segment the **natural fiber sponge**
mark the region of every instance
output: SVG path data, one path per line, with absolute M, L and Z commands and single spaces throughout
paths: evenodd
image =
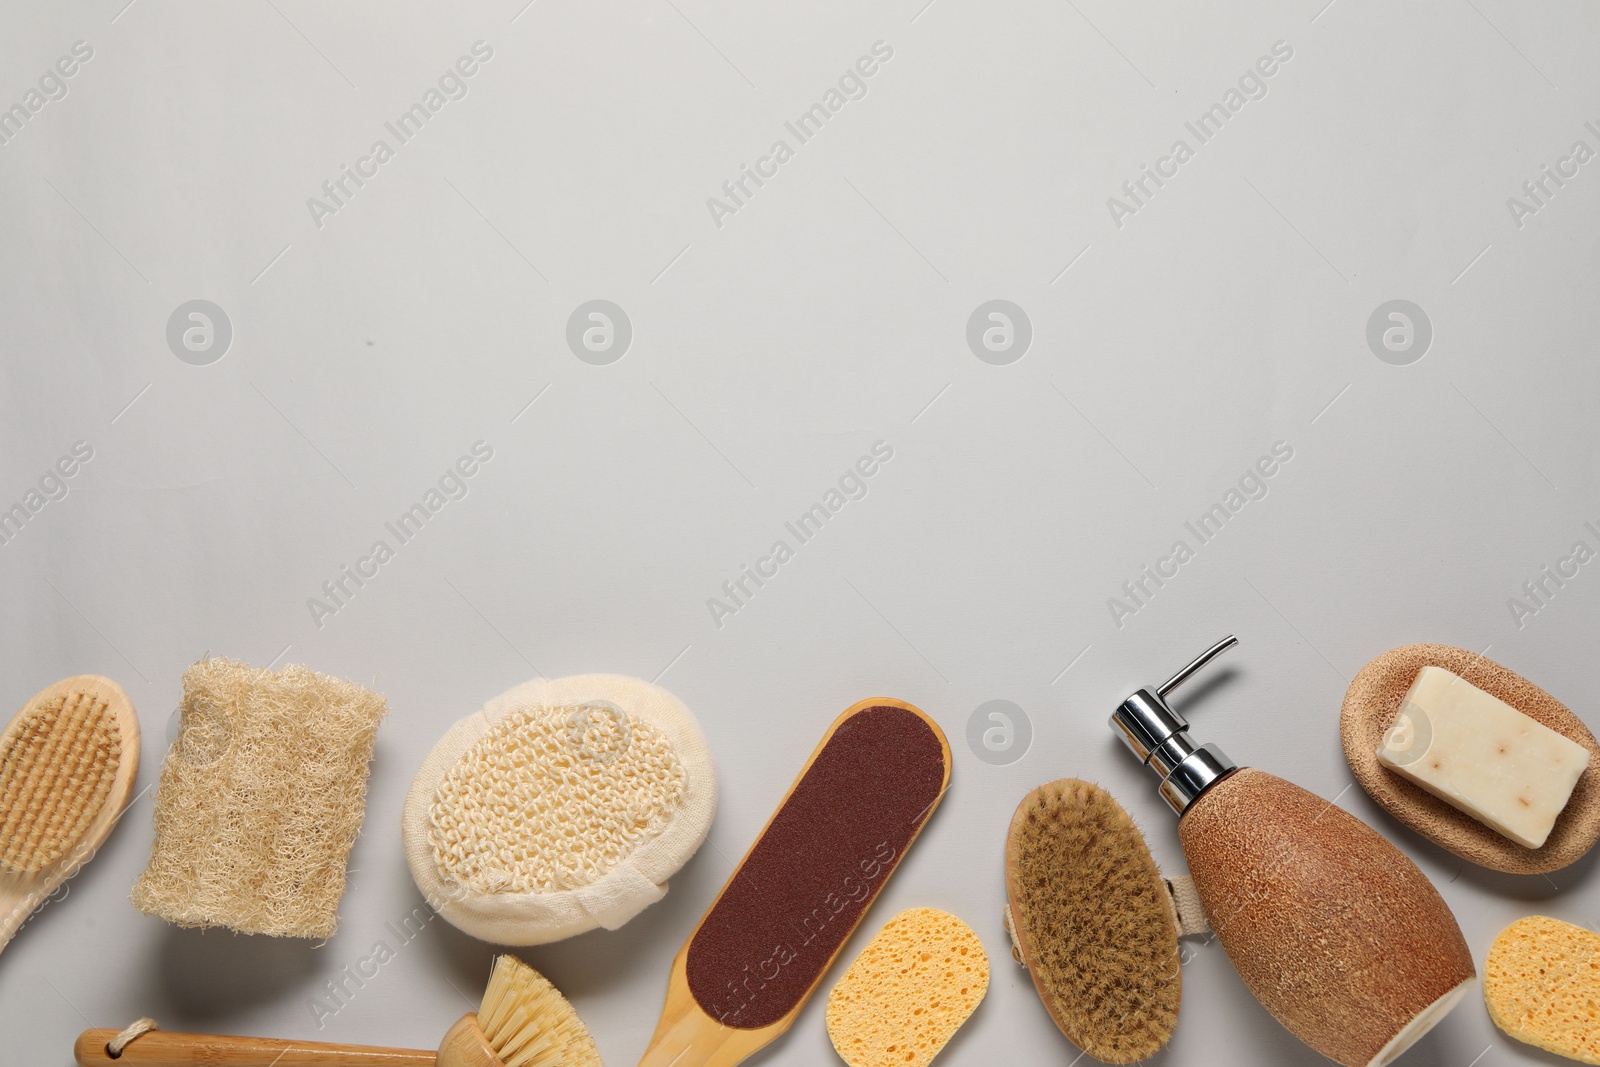
M 1532 916 L 1517 920 L 1500 933 L 1490 948 L 1484 970 L 1483 988 L 1488 1010 L 1495 1024 L 1512 1038 L 1583 1063 L 1600 1064 L 1600 935 L 1578 926 L 1544 916 Z
M 831 991 L 826 1008 L 826 1027 L 835 1049 L 850 1067 L 926 1067 L 975 1010 L 989 987 L 989 963 L 981 942 L 971 928 L 958 917 L 933 908 L 914 908 L 895 915 L 865 947 Z
M 403 819 L 405 855 L 418 886 L 436 911 L 466 933 L 497 944 L 534 945 L 558 940 L 599 927 L 616 929 L 665 894 L 667 881 L 696 851 L 709 830 L 716 799 L 715 771 L 705 739 L 689 710 L 667 691 L 635 678 L 598 674 L 527 682 L 498 697 L 450 729 L 427 756 L 407 796 Z
M 185 927 L 223 926 L 243 932 L 327 939 L 336 929 L 338 904 L 346 885 L 346 861 L 363 819 L 368 770 L 378 724 L 387 709 L 384 698 L 362 687 L 297 665 L 271 672 L 219 657 L 194 663 L 183 676 L 180 729 L 161 772 L 155 799 L 155 839 L 148 867 L 133 886 L 132 901 L 140 910 Z

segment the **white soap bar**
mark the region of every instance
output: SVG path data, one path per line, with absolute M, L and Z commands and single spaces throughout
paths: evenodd
M 1589 761 L 1589 750 L 1532 719 L 1511 706 L 1439 666 L 1426 666 L 1420 670 L 1377 754 L 1381 763 L 1505 836 L 1528 848 L 1541 848 Z

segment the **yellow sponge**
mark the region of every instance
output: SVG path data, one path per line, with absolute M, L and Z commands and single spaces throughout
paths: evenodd
M 826 1026 L 834 1047 L 849 1067 L 926 1067 L 983 1000 L 989 981 L 989 963 L 980 939 L 962 919 L 934 908 L 914 908 L 895 915 L 867 945 L 832 990 L 826 1006 Z
M 1600 935 L 1578 926 L 1544 916 L 1531 916 L 1515 921 L 1498 935 L 1489 951 L 1484 971 L 1484 994 L 1492 1021 L 1512 1038 L 1587 1064 L 1600 1064 Z

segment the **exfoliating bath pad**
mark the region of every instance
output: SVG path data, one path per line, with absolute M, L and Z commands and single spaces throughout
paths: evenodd
M 989 963 L 980 939 L 966 923 L 948 912 L 926 907 L 905 910 L 888 922 L 863 949 L 831 991 L 826 1005 L 826 1026 L 834 1048 L 850 1067 L 926 1067 L 979 1006 L 989 986 Z
M 694 717 L 673 694 L 643 681 L 619 675 L 593 674 L 551 680 L 538 678 L 509 690 L 451 728 L 429 753 L 413 781 L 404 806 L 403 839 L 408 866 L 425 899 L 448 921 L 468 934 L 496 944 L 531 945 L 556 941 L 597 928 L 617 929 L 665 894 L 668 881 L 698 849 L 709 830 L 716 806 L 715 771 L 709 748 Z
M 1009 926 L 1019 956 L 1048 1012 L 1066 1037 L 1086 1053 L 1106 1063 L 1127 1064 L 1149 1057 L 1166 1046 L 1177 1024 L 1181 992 L 1179 935 L 1207 928 L 1196 897 L 1187 883 L 1169 884 L 1161 875 L 1135 823 L 1105 790 L 1078 779 L 1062 779 L 1033 789 L 1017 807 L 1007 837 L 1005 859 Z
M 1497 936 L 1489 951 L 1484 970 L 1483 988 L 1487 1006 L 1493 1022 L 1511 1038 L 1587 1064 L 1600 1064 L 1600 936 L 1584 928 L 1544 916 L 1529 916 L 1512 923 Z
M 271 672 L 221 657 L 195 662 L 184 674 L 180 726 L 161 773 L 155 797 L 155 838 L 149 865 L 133 886 L 132 901 L 140 910 L 184 927 L 228 927 L 239 932 L 315 938 L 331 937 L 337 925 L 337 908 L 346 884 L 346 861 L 363 819 L 368 771 L 378 724 L 387 709 L 385 698 L 360 686 L 295 665 Z
M 639 1067 L 733 1066 L 781 1036 L 790 1026 L 943 797 L 951 770 L 948 741 L 933 720 L 912 705 L 888 698 L 871 698 L 851 706 L 835 720 L 764 828 L 675 959 L 659 1023 Z
M 1600 744 L 1578 716 L 1539 687 L 1508 668 L 1468 650 L 1437 644 L 1413 644 L 1390 649 L 1364 666 L 1348 688 L 1341 711 L 1340 732 L 1344 752 L 1357 781 L 1376 802 L 1404 824 L 1455 855 L 1491 869 L 1516 874 L 1542 874 L 1568 866 L 1586 854 L 1600 838 Z M 1541 848 L 1530 849 L 1510 839 L 1378 761 L 1378 752 L 1396 721 L 1402 703 L 1422 667 L 1440 666 L 1537 722 L 1589 750 L 1591 759 Z

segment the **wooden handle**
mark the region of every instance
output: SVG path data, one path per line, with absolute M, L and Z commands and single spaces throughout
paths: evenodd
M 0 951 L 2 951 L 42 902 L 45 895 L 32 877 L 0 872 Z
M 74 1054 L 78 1065 L 113 1067 L 434 1067 L 437 1055 L 433 1052 L 355 1045 L 156 1031 L 143 1034 L 125 1046 L 119 1058 L 111 1057 L 107 1045 L 120 1031 L 110 1029 L 93 1029 L 83 1032 L 75 1043 Z
M 727 1027 L 706 1014 L 691 995 L 686 974 L 687 943 L 675 959 L 664 1007 L 654 1034 L 638 1067 L 734 1067 L 788 1030 L 792 1018 L 759 1029 L 744 1030 Z

